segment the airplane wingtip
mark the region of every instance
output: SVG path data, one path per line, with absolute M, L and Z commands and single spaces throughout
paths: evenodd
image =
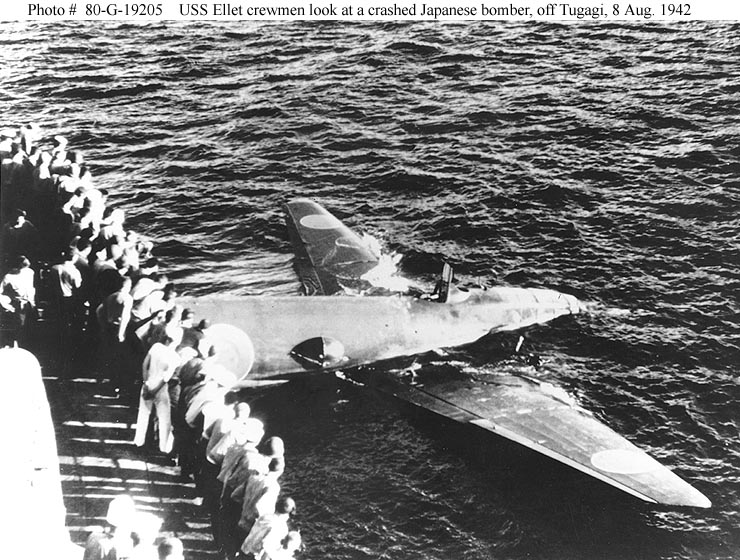
M 688 505 L 691 507 L 695 507 L 700 508 L 707 509 L 712 507 L 712 502 L 703 494 L 696 489 L 696 494 Z

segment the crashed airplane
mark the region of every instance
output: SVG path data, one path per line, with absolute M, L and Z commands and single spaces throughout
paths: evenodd
M 277 297 L 259 296 L 183 298 L 182 304 L 214 322 L 209 334 L 223 363 L 242 378 L 242 387 L 285 380 L 311 372 L 339 370 L 442 348 L 470 344 L 490 333 L 514 330 L 583 311 L 583 305 L 573 296 L 546 289 L 503 287 L 455 288 L 449 268 L 444 272 L 435 294 L 345 295 L 342 286 L 360 280 L 378 266 L 379 256 L 361 238 L 314 201 L 299 198 L 286 204 L 287 225 L 296 253 L 296 267 L 307 297 Z M 527 376 L 501 375 L 492 383 L 453 379 L 423 386 L 397 382 L 384 389 L 400 399 L 459 422 L 470 424 L 512 441 L 569 466 L 647 502 L 678 506 L 709 507 L 711 503 L 704 495 L 566 397 L 551 384 Z

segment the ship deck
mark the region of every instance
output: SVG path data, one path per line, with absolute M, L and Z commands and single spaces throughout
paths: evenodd
M 132 442 L 137 410 L 135 396 L 130 392 L 117 395 L 105 375 L 96 370 L 94 350 L 80 351 L 64 364 L 61 349 L 51 334 L 54 330 L 52 325 L 41 323 L 30 348 L 41 362 L 43 377 L 56 434 L 64 503 L 67 511 L 66 524 L 72 543 L 83 546 L 89 534 L 103 525 L 109 501 L 119 494 L 128 494 L 134 499 L 138 510 L 151 512 L 163 520 L 160 536 L 175 536 L 183 541 L 186 557 L 202 559 L 221 558 L 211 536 L 208 516 L 200 506 L 194 483 L 182 479 L 177 466 L 150 447 L 136 448 Z

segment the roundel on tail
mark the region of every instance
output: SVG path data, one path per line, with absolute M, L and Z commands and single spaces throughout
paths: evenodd
M 207 342 L 215 347 L 215 356 L 216 362 L 223 366 L 234 374 L 239 379 L 247 375 L 251 369 L 254 362 L 255 354 L 253 343 L 248 335 L 239 328 L 226 324 L 215 324 L 207 329 Z
M 291 357 L 307 370 L 314 370 L 337 367 L 348 359 L 345 355 L 345 349 L 341 342 L 329 337 L 317 337 L 305 340 L 294 347 L 290 352 Z

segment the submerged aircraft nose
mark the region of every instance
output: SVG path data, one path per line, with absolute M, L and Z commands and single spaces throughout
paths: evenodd
M 569 311 L 573 314 L 577 314 L 585 310 L 585 306 L 574 296 L 567 294 L 560 294 L 565 298 L 567 302 Z
M 560 316 L 580 313 L 585 310 L 585 305 L 574 296 L 550 289 L 530 288 L 499 287 L 487 290 L 474 303 L 478 304 L 485 303 L 478 316 L 481 322 L 487 321 L 491 332 L 517 329 L 535 324 L 544 324 Z

